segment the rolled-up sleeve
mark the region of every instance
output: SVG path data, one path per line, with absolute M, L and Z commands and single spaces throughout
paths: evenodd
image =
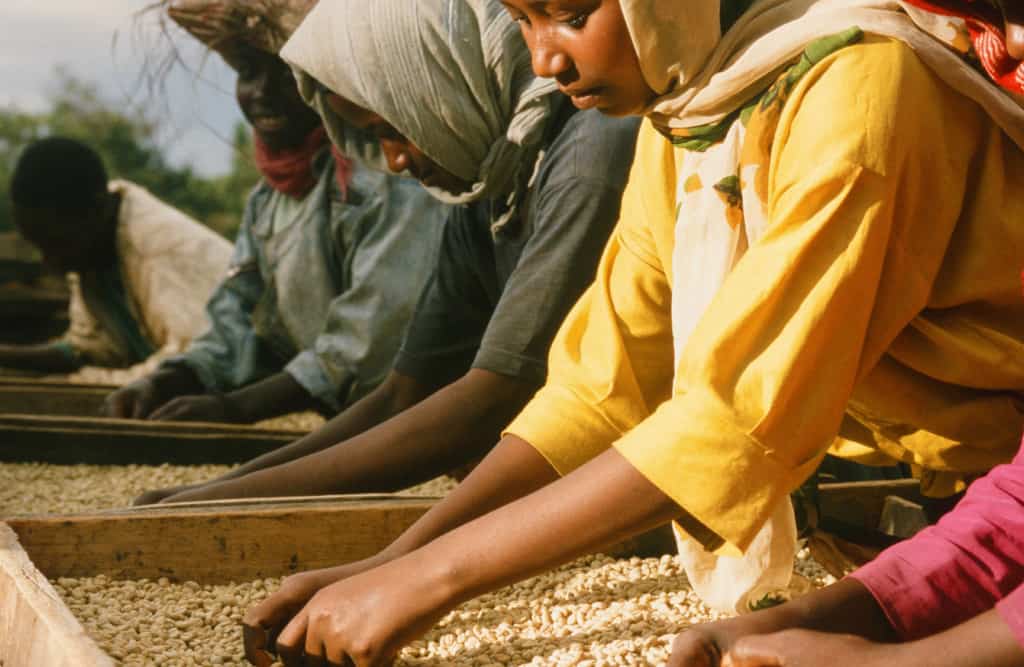
M 1024 646 L 1024 486 L 1024 454 L 1019 453 L 1013 463 L 995 468 L 985 477 L 975 482 L 954 510 L 941 519 L 938 524 L 887 550 L 875 560 L 851 575 L 869 589 L 900 636 L 908 641 L 946 630 L 994 607 Z
M 942 133 L 943 117 L 936 110 L 949 101 L 945 89 L 907 49 L 875 44 L 862 50 L 845 50 L 816 66 L 791 93 L 777 130 L 768 173 L 767 229 L 739 261 L 706 310 L 677 360 L 671 396 L 612 444 L 638 470 L 702 525 L 693 537 L 724 554 L 743 552 L 774 508 L 812 472 L 834 438 L 858 380 L 876 364 L 897 334 L 924 308 L 958 216 L 972 146 L 978 142 L 977 128 L 966 127 L 940 149 L 933 138 Z M 569 364 L 600 367 L 615 356 L 617 368 L 628 367 L 641 387 L 646 363 L 634 362 L 624 341 L 589 331 L 586 321 L 577 337 L 602 336 L 607 346 L 597 345 Z M 622 307 L 627 300 L 613 298 L 599 328 L 605 331 L 634 331 L 647 318 Z M 587 372 L 553 373 L 549 383 L 564 389 L 545 390 L 537 398 L 587 391 L 574 383 Z M 613 282 L 640 283 L 643 266 L 634 264 L 608 274 L 608 286 L 591 288 L 615 294 Z M 604 419 L 615 424 L 615 394 L 596 403 Z M 549 428 L 581 420 L 560 408 Z M 523 437 L 552 440 L 558 435 L 523 431 Z M 581 325 L 581 319 L 572 317 L 562 330 Z M 671 367 L 671 352 L 665 351 L 660 363 Z M 933 181 L 945 184 L 941 193 L 928 185 Z M 644 208 L 624 205 L 624 215 Z M 664 224 L 649 217 L 640 224 Z
M 547 382 L 506 430 L 536 448 L 560 474 L 566 474 L 610 447 L 613 442 L 648 417 L 655 407 L 670 397 L 672 376 L 672 339 L 670 314 L 671 292 L 668 276 L 658 257 L 648 218 L 673 209 L 674 182 L 667 182 L 664 176 L 672 171 L 671 156 L 657 150 L 660 135 L 652 142 L 652 130 L 644 128 L 621 201 L 620 219 L 605 248 L 593 282 L 569 313 L 551 344 Z
M 669 397 L 672 365 L 663 362 L 672 358 L 671 324 L 669 314 L 670 292 L 664 273 L 628 246 L 621 229 L 611 237 L 598 270 L 596 281 L 575 305 L 551 346 L 549 381 L 506 430 L 533 445 L 560 474 L 566 474 L 602 452 L 650 414 L 652 408 Z

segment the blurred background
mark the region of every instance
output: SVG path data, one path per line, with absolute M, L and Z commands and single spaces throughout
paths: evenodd
M 236 232 L 247 195 L 259 178 L 251 157 L 251 131 L 243 120 L 234 97 L 235 75 L 217 56 L 211 55 L 174 25 L 161 25 L 161 12 L 148 11 L 150 0 L 0 0 L 0 323 L 0 342 L 36 342 L 60 334 L 67 326 L 67 289 L 64 277 L 47 272 L 34 249 L 13 231 L 7 192 L 12 171 L 21 149 L 35 138 L 58 134 L 84 140 L 101 154 L 111 178 L 128 178 L 232 240 Z
M 234 100 L 234 74 L 218 57 L 210 55 L 176 28 L 160 26 L 159 12 L 147 12 L 148 0 L 1 0 L 0 5 L 0 233 L 11 231 L 7 189 L 11 171 L 21 146 L 37 137 L 56 133 L 85 140 L 100 152 L 112 177 L 127 177 L 231 239 L 236 229 L 247 192 L 259 180 L 250 158 L 250 135 Z

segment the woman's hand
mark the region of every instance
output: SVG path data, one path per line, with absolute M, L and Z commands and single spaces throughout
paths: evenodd
M 673 642 L 672 653 L 666 667 L 720 667 L 725 664 L 723 658 L 738 640 L 747 636 L 780 631 L 790 627 L 791 620 L 786 616 L 769 610 L 694 626 L 678 634 Z
M 247 659 L 255 665 L 271 665 L 273 660 L 270 654 L 274 651 L 278 635 L 285 626 L 309 601 L 321 588 L 346 577 L 343 568 L 330 568 L 299 573 L 285 578 L 280 588 L 261 602 L 248 610 L 243 619 L 243 642 Z
M 132 503 L 133 506 L 142 506 L 156 504 L 162 502 L 166 499 L 181 493 L 201 488 L 204 483 L 196 483 L 163 488 L 146 491 L 134 499 Z
M 227 396 L 218 394 L 198 394 L 200 395 L 180 396 L 170 401 L 152 413 L 148 418 L 157 421 L 194 421 L 228 423 L 243 423 L 245 419 L 241 411 Z
M 254 664 L 263 664 L 268 657 L 269 648 L 273 645 L 285 666 L 351 664 L 361 667 L 389 665 L 402 647 L 432 627 L 447 611 L 451 600 L 445 587 L 419 567 L 407 561 L 398 561 L 359 573 L 352 572 L 352 566 L 310 573 L 308 578 L 289 577 L 280 591 L 252 609 L 243 620 L 246 656 Z M 339 580 L 339 572 L 347 569 L 351 572 Z M 324 586 L 324 580 L 334 578 L 334 583 Z M 365 561 L 355 567 L 366 567 Z
M 907 644 L 885 644 L 875 643 L 854 635 L 824 633 L 800 629 L 794 629 L 767 635 L 755 635 L 737 639 L 721 661 L 722 667 L 821 667 L 827 665 L 855 665 L 859 667 L 887 667 L 891 665 L 906 665 L 910 667 L 926 664 L 914 661 L 905 661 L 905 655 L 912 646 Z
M 166 400 L 157 384 L 152 378 L 146 377 L 126 385 L 116 390 L 107 396 L 101 409 L 101 414 L 108 417 L 131 419 L 145 419 Z
M 835 584 L 778 606 L 737 617 L 691 627 L 676 637 L 668 667 L 721 667 L 728 664 L 724 656 L 732 654 L 733 661 L 737 659 L 734 647 L 753 637 L 777 636 L 799 629 L 806 631 L 814 630 L 809 637 L 849 637 L 854 635 L 882 642 L 890 642 L 896 639 L 891 625 L 867 588 L 854 578 L 847 578 Z

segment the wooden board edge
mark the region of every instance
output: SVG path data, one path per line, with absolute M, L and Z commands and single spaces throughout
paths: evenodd
M 108 513 L 10 518 L 8 522 L 38 569 L 50 578 L 105 576 L 117 579 L 168 579 L 213 584 L 279 576 L 359 560 L 378 553 L 430 509 L 435 499 L 406 497 L 377 500 L 360 499 L 352 502 L 264 503 L 253 506 L 160 506 L 149 511 L 127 510 Z
M 0 387 L 32 387 L 74 391 L 102 391 L 111 392 L 118 389 L 120 385 L 103 383 L 75 382 L 61 380 L 45 379 L 49 376 L 35 377 L 12 376 L 0 373 Z
M 54 415 L 46 415 L 15 413 L 0 413 L 0 428 L 11 430 L 63 431 L 112 433 L 125 432 L 159 433 L 193 435 L 216 435 L 239 436 L 251 435 L 265 437 L 297 438 L 308 433 L 300 429 L 269 429 L 246 424 L 238 424 L 214 422 L 186 421 L 179 422 L 126 419 L 96 416 Z
M 6 523 L 0 522 L 0 664 L 15 667 L 22 665 L 45 665 L 55 667 L 114 667 L 116 663 L 90 638 L 81 624 L 70 611 L 48 580 L 37 570 L 20 544 L 16 534 Z
M 213 584 L 287 575 L 299 571 L 336 565 L 376 555 L 433 507 L 440 499 L 428 497 L 369 494 L 352 496 L 265 499 L 254 501 L 213 501 L 110 510 L 88 514 L 14 517 L 7 521 L 40 571 L 51 577 L 86 577 L 103 575 L 116 579 L 167 579 Z M 659 556 L 675 552 L 671 531 L 664 527 L 596 552 L 618 558 Z
M 860 528 L 877 529 L 887 497 L 897 497 L 914 502 L 922 502 L 919 479 L 896 480 L 849 482 L 823 484 L 818 488 L 820 510 L 823 517 L 829 517 Z

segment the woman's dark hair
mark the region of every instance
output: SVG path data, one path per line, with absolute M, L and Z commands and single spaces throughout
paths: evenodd
M 15 167 L 10 184 L 10 197 L 14 204 L 30 208 L 56 208 L 64 210 L 84 210 L 96 205 L 99 195 L 107 191 L 107 174 L 101 159 L 93 149 L 76 140 L 60 137 L 49 137 L 31 143 L 22 152 Z

